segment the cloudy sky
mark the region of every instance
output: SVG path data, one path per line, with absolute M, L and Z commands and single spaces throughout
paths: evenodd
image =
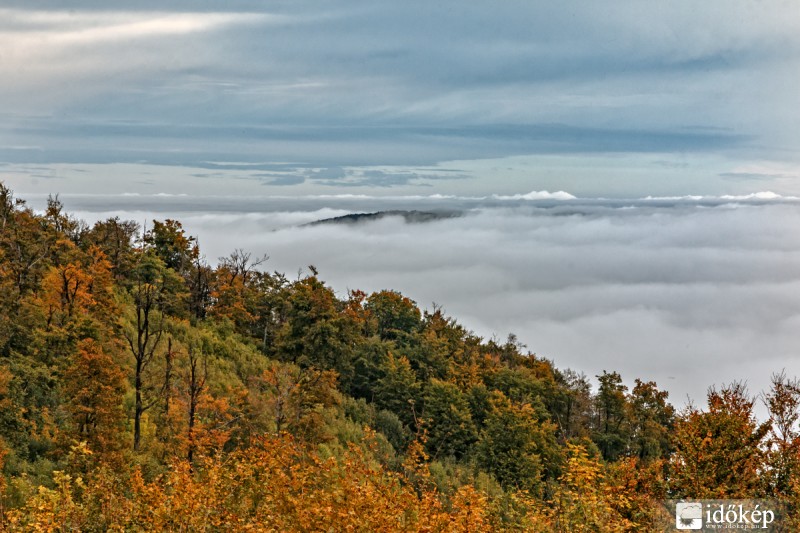
M 271 255 L 268 268 L 293 273 L 313 263 L 336 290 L 398 288 L 429 309 L 435 301 L 481 336 L 516 334 L 533 351 L 592 376 L 604 370 L 620 370 L 629 384 L 635 377 L 657 380 L 681 406 L 687 395 L 701 400 L 707 386 L 744 378 L 756 392 L 775 370 L 800 375 L 796 331 L 800 330 L 800 174 L 800 9 L 793 0 L 545 2 L 532 0 L 481 2 L 139 0 L 119 11 L 102 1 L 4 0 L 0 14 L 0 179 L 37 207 L 53 192 L 87 221 L 118 215 L 142 222 L 156 218 L 181 218 L 212 261 L 237 247 Z M 389 208 L 455 211 L 462 216 L 415 226 L 394 218 L 354 227 L 297 225 L 320 218 Z

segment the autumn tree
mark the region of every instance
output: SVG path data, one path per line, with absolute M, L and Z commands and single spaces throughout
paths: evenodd
M 9 395 L 9 388 L 12 378 L 11 372 L 5 366 L 0 366 L 0 414 L 0 443 L 0 449 L 1 459 L 5 456 L 6 452 L 4 435 L 9 435 L 12 428 L 8 426 L 16 425 L 16 418 L 13 414 L 13 403 Z M 2 474 L 2 462 L 0 462 L 0 474 Z
M 214 273 L 214 280 L 209 293 L 213 301 L 212 313 L 215 317 L 228 319 L 238 326 L 240 331 L 247 331 L 258 319 L 256 309 L 258 305 L 257 301 L 261 295 L 259 283 L 265 276 L 257 269 L 269 259 L 266 255 L 254 259 L 251 253 L 238 249 L 225 257 L 220 258 L 218 267 Z M 265 323 L 263 343 L 266 344 L 267 327 Z
M 187 460 L 192 463 L 196 446 L 197 434 L 196 428 L 197 422 L 198 409 L 202 396 L 206 392 L 208 373 L 207 362 L 201 353 L 198 353 L 194 346 L 190 344 L 188 348 L 187 374 L 186 379 L 188 432 L 187 439 L 188 445 Z
M 546 530 L 559 533 L 585 533 L 602 531 L 631 532 L 644 530 L 649 524 L 638 524 L 628 519 L 619 511 L 619 507 L 626 507 L 632 494 L 617 491 L 606 475 L 601 462 L 597 457 L 591 457 L 584 446 L 568 443 L 566 447 L 567 458 L 565 467 L 552 501 L 552 506 L 544 513 L 549 523 Z
M 439 306 L 434 305 L 433 310 L 424 312 L 421 332 L 419 336 L 419 347 L 410 353 L 410 357 L 415 358 L 418 362 L 420 376 L 424 379 L 434 378 L 444 380 L 453 380 L 465 389 L 483 381 L 481 375 L 480 339 L 458 324 L 456 320 L 446 316 Z
M 113 282 L 110 271 L 110 264 L 101 250 L 93 245 L 85 253 L 69 244 L 70 252 L 65 261 L 50 267 L 41 280 L 39 295 L 35 303 L 45 315 L 47 329 L 72 327 L 69 333 L 75 335 L 91 333 L 87 328 L 98 330 L 94 335 L 99 336 L 101 331 L 109 335 L 108 319 L 116 316 L 118 311 L 113 294 Z M 88 320 L 92 320 L 92 325 L 84 324 Z M 84 331 L 74 331 L 79 327 Z
M 53 232 L 46 231 L 46 225 L 23 201 L 15 198 L 10 190 L 0 183 L 0 354 L 7 355 L 13 350 L 26 351 L 26 347 L 31 343 L 31 324 L 23 325 L 20 320 L 33 312 L 24 305 L 25 298 L 31 295 L 38 288 L 41 278 L 50 266 L 51 249 L 58 236 Z
M 320 442 L 326 440 L 325 429 L 325 412 L 340 404 L 341 399 L 336 390 L 336 376 L 334 372 L 311 369 L 303 370 L 294 365 L 273 362 L 257 380 L 259 396 L 255 400 L 259 402 L 256 406 L 263 413 L 270 417 L 269 431 L 277 433 L 287 431 L 310 442 Z
M 49 195 L 47 199 L 47 204 L 43 216 L 44 221 L 45 221 L 54 234 L 64 236 L 76 244 L 80 239 L 82 234 L 86 229 L 85 223 L 71 216 L 64 211 L 63 203 L 59 200 L 58 195 Z
M 800 416 L 800 379 L 787 377 L 784 371 L 771 376 L 771 387 L 764 397 L 764 402 L 769 411 L 770 419 L 769 433 L 766 438 L 766 460 L 769 468 L 765 472 L 768 482 L 768 491 L 771 496 L 782 497 L 798 497 L 797 490 L 800 486 Z
M 684 497 L 714 499 L 733 498 L 750 498 L 763 494 L 764 440 L 769 430 L 769 424 L 759 424 L 753 413 L 753 399 L 749 397 L 743 384 L 737 382 L 719 389 L 709 389 L 707 400 L 708 410 L 704 412 L 690 406 L 678 418 L 675 423 L 674 442 L 675 452 L 672 458 L 672 470 L 673 490 L 676 496 Z
M 124 374 L 114 361 L 96 341 L 85 339 L 79 343 L 77 351 L 64 375 L 65 395 L 68 399 L 68 408 L 74 425 L 72 433 L 77 440 L 86 441 L 92 452 L 109 456 L 119 449 L 119 437 L 122 432 L 122 424 L 124 417 L 122 406 L 122 396 L 125 390 Z

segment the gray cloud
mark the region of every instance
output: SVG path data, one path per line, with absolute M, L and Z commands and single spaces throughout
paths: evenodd
M 142 2 L 121 13 L 96 2 L 74 2 L 67 13 L 60 3 L 6 3 L 0 39 L 11 52 L 0 59 L 0 70 L 7 82 L 0 87 L 1 145 L 39 147 L 35 150 L 0 149 L 0 159 L 16 162 L 87 163 L 134 162 L 195 167 L 205 161 L 293 161 L 311 168 L 381 165 L 428 165 L 444 161 L 495 158 L 524 154 L 649 153 L 698 152 L 720 154 L 737 159 L 796 159 L 798 109 L 790 80 L 798 65 L 800 26 L 789 5 L 773 4 L 754 10 L 750 2 L 672 2 L 643 11 L 639 3 L 625 1 L 564 5 L 547 2 L 436 2 L 343 2 L 332 4 L 302 1 L 278 4 L 189 2 L 175 0 L 165 3 Z M 387 176 L 378 186 L 404 181 Z M 718 167 L 711 176 L 730 170 Z
M 288 186 L 296 185 L 304 183 L 306 180 L 306 178 L 302 176 L 272 176 L 270 180 L 264 182 L 265 185 Z

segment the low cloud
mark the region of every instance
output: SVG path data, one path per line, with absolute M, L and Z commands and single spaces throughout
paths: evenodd
M 535 353 L 553 359 L 559 368 L 571 367 L 592 376 L 606 370 L 619 370 L 629 384 L 636 378 L 655 381 L 670 391 L 673 402 L 682 406 L 688 397 L 701 402 L 708 386 L 744 379 L 755 392 L 767 386 L 770 374 L 785 368 L 787 373 L 798 375 L 796 332 L 800 326 L 800 234 L 800 212 L 795 201 L 761 195 L 729 201 L 720 198 L 622 201 L 588 200 L 521 200 L 516 202 L 438 197 L 395 199 L 355 196 L 296 199 L 292 212 L 263 205 L 260 212 L 200 213 L 184 205 L 184 212 L 176 215 L 199 240 L 209 259 L 227 255 L 234 247 L 271 255 L 267 269 L 285 272 L 291 277 L 312 263 L 342 296 L 349 289 L 398 289 L 427 309 L 436 303 L 482 337 L 504 337 L 512 331 Z M 407 224 L 398 216 L 363 224 L 298 227 L 303 223 L 353 212 L 370 212 L 397 206 L 460 209 L 464 216 L 421 224 Z M 105 214 L 84 212 L 86 218 L 101 218 Z M 131 218 L 143 220 L 141 211 Z

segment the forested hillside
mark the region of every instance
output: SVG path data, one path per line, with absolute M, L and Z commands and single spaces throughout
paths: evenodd
M 776 373 L 772 390 L 763 393 L 771 418 L 762 424 L 754 417 L 754 400 L 739 383 L 711 390 L 702 404 L 676 411 L 656 384 L 641 376 L 630 389 L 610 366 L 595 381 L 527 351 L 513 336 L 504 342 L 478 338 L 438 308 L 422 312 L 415 302 L 392 290 L 335 294 L 311 265 L 305 278 L 269 272 L 269 260 L 238 249 L 212 266 L 177 220 L 154 221 L 148 229 L 116 217 L 90 226 L 69 216 L 55 198 L 40 215 L 0 186 L 0 529 L 48 531 L 162 530 L 273 531 L 641 531 L 660 514 L 660 499 L 774 497 L 795 505 L 800 489 L 800 382 Z

